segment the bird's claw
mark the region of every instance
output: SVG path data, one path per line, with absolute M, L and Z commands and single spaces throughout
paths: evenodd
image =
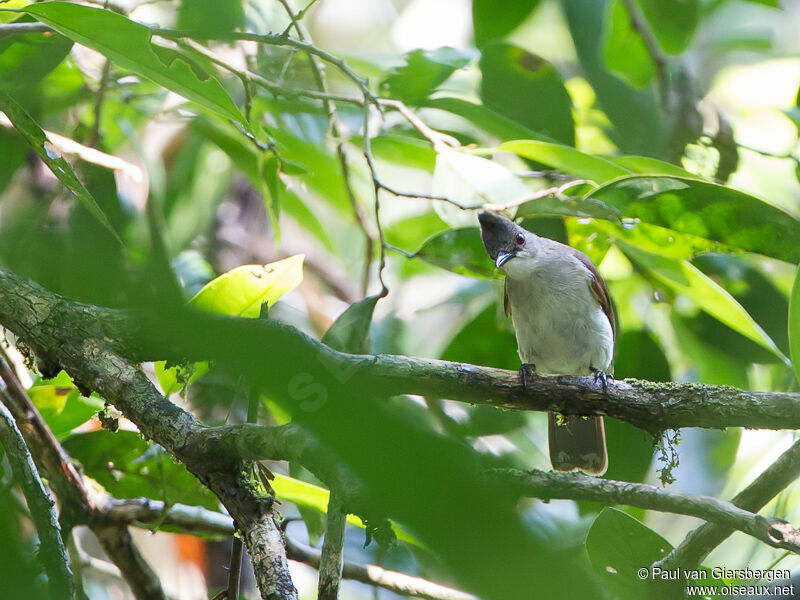
M 601 384 L 604 394 L 607 394 L 608 388 L 608 381 L 614 381 L 613 375 L 592 367 L 590 371 L 593 371 L 594 377 L 594 382 L 596 385 L 599 380 Z
M 527 392 L 529 387 L 529 383 L 536 377 L 535 370 L 535 365 L 528 363 L 523 363 L 520 367 L 519 372 L 522 385 L 523 389 Z

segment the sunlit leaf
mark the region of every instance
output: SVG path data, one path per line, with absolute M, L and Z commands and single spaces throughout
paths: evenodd
M 274 479 L 270 482 L 276 493 L 277 497 L 308 509 L 316 510 L 326 515 L 330 493 L 327 489 L 290 477 L 276 473 Z M 418 540 L 395 525 L 395 529 L 398 539 L 412 544 L 419 545 Z M 347 522 L 363 529 L 365 525 L 360 518 L 354 515 L 347 515 Z
M 786 358 L 772 340 L 737 301 L 725 290 L 687 261 L 679 260 L 648 252 L 618 239 L 616 244 L 629 258 L 657 281 L 675 292 L 689 297 L 703 310 L 718 320 L 772 352 L 781 359 Z
M 23 10 L 29 14 L 74 41 L 97 51 L 123 68 L 129 69 L 182 96 L 237 122 L 244 123 L 244 118 L 220 83 L 212 77 L 201 80 L 185 61 L 176 60 L 167 66 L 156 54 L 151 43 L 151 32 L 149 28 L 112 11 L 73 3 L 56 1 L 36 4 Z
M 73 193 L 87 210 L 92 215 L 121 243 L 120 239 L 97 202 L 77 177 L 70 164 L 62 157 L 58 153 L 41 128 L 14 99 L 4 92 L 0 91 L 0 110 L 5 113 L 16 129 L 26 140 L 36 153 L 65 187 Z
M 273 305 L 282 295 L 298 286 L 302 280 L 303 255 L 296 255 L 288 258 L 264 265 L 246 265 L 235 268 L 209 282 L 190 301 L 191 306 L 200 310 L 234 316 L 258 318 L 261 313 L 262 304 Z
M 694 179 L 671 177 L 635 176 L 612 181 L 587 195 L 619 210 L 624 217 L 639 219 L 644 222 L 715 241 L 744 250 L 763 254 L 794 263 L 800 262 L 800 221 L 779 208 L 738 190 Z
M 166 361 L 157 361 L 155 364 L 155 373 L 161 387 L 163 394 L 167 396 L 181 391 L 186 386 L 194 382 L 208 372 L 210 365 L 207 361 L 192 363 L 188 367 L 178 366 L 167 366 Z
M 520 202 L 532 195 L 532 190 L 517 176 L 501 164 L 478 156 L 455 150 L 443 149 L 437 156 L 433 182 L 433 195 L 448 198 L 463 207 L 479 207 L 486 203 L 501 205 Z M 464 226 L 474 222 L 474 215 L 464 212 L 457 207 L 440 202 L 435 205 L 437 212 L 442 219 L 452 226 Z
M 82 396 L 66 372 L 61 371 L 56 378 L 48 380 L 39 380 L 28 390 L 28 394 L 50 429 L 58 437 L 64 435 L 91 419 L 105 405 L 102 399 L 91 397 L 87 398 Z
M 480 63 L 482 78 L 480 93 L 485 106 L 531 129 L 569 145 L 574 145 L 574 126 L 571 101 L 561 76 L 555 67 L 542 58 L 518 47 L 507 43 L 491 43 L 483 48 Z

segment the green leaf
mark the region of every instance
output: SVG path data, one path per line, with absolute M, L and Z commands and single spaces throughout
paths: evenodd
M 474 227 L 451 229 L 443 232 L 432 237 L 425 242 L 415 256 L 437 266 L 456 273 L 478 277 L 489 278 L 493 276 L 494 270 L 492 262 L 487 255 L 480 237 L 479 229 Z
M 480 48 L 490 41 L 506 37 L 510 33 L 515 30 L 540 3 L 540 0 L 504 0 L 501 10 L 494 0 L 472 0 L 472 13 L 475 45 Z
M 266 303 L 270 307 L 285 293 L 297 287 L 302 281 L 303 255 L 297 255 L 265 265 L 246 265 L 235 268 L 209 282 L 190 301 L 190 306 L 200 310 L 234 316 L 256 318 L 260 316 L 262 304 Z
M 668 162 L 649 157 L 628 155 L 626 156 L 616 156 L 608 157 L 608 160 L 626 169 L 632 173 L 638 174 L 663 175 L 701 179 L 703 178 Z
M 639 90 L 633 88 L 606 68 L 604 59 L 607 28 L 608 2 L 601 0 L 561 0 L 560 4 L 567 21 L 583 72 L 596 95 L 598 107 L 607 115 L 614 127 L 607 132 L 612 141 L 625 153 L 660 157 L 664 155 L 666 148 L 666 134 L 658 104 L 652 86 Z
M 59 155 L 41 128 L 14 99 L 4 92 L 0 90 L 0 110 L 5 113 L 16 129 L 26 140 L 36 153 L 65 187 L 73 193 L 87 210 L 91 214 L 121 243 L 120 239 L 94 198 L 77 177 L 71 166 L 64 158 Z
M 696 31 L 700 16 L 700 8 L 698 0 L 637 0 L 650 26 L 650 30 L 657 40 L 662 50 L 669 54 L 681 54 L 688 46 Z
M 641 223 L 633 225 L 612 223 L 605 221 L 596 221 L 593 225 L 600 232 L 612 239 L 621 240 L 647 251 L 674 258 L 685 259 L 693 257 L 706 252 L 727 252 L 733 254 L 741 252 L 736 249 L 705 238 L 683 233 L 657 226 Z
M 789 330 L 790 352 L 794 369 L 798 382 L 800 382 L 800 267 L 799 267 L 793 284 L 789 308 Z
M 731 247 L 763 254 L 797 264 L 800 260 L 800 221 L 780 209 L 746 193 L 700 180 L 674 177 L 635 176 L 613 181 L 593 191 L 587 196 L 619 210 L 623 216 L 725 244 Z
M 99 483 L 112 495 L 119 498 L 135 498 L 143 496 L 163 500 L 168 503 L 182 503 L 202 506 L 211 510 L 218 510 L 219 503 L 210 491 L 199 483 L 196 477 L 190 474 L 182 463 L 176 462 L 172 456 L 156 444 L 147 442 L 137 433 L 129 431 L 112 432 L 101 430 L 90 433 L 75 435 L 65 440 L 64 447 L 70 455 L 81 463 L 84 473 Z
M 381 88 L 391 97 L 397 98 L 410 105 L 415 105 L 426 98 L 456 70 L 463 67 L 469 63 L 472 57 L 470 53 L 449 47 L 442 47 L 434 50 L 418 49 L 406 54 L 406 65 L 392 70 L 389 74 L 381 83 Z
M 373 295 L 353 304 L 346 309 L 327 330 L 321 341 L 325 344 L 339 351 L 355 354 L 367 354 L 369 350 L 369 334 L 373 314 L 376 304 L 381 297 L 380 295 Z
M 648 84 L 655 74 L 655 64 L 640 33 L 631 25 L 631 16 L 622 0 L 613 0 L 609 6 L 608 26 L 605 49 L 605 63 L 609 70 L 618 74 L 635 87 L 642 87 Z
M 71 40 L 59 35 L 44 35 L 38 33 L 12 36 L 0 40 L 0 90 L 16 90 L 30 86 L 38 82 L 57 66 L 68 54 L 73 44 Z
M 86 398 L 80 394 L 67 374 L 63 370 L 56 379 L 38 381 L 28 390 L 28 394 L 36 407 L 55 436 L 59 437 L 64 435 L 91 419 L 104 405 L 103 401 L 97 398 Z
M 15 9 L 22 8 L 32 3 L 32 0 L 5 0 L 0 3 L 0 8 L 5 9 Z M 5 23 L 12 22 L 22 17 L 21 15 L 15 11 L 9 10 L 0 11 L 0 23 Z
M 210 368 L 210 364 L 205 361 L 191 363 L 189 367 L 179 366 L 171 366 L 167 367 L 167 361 L 157 361 L 155 364 L 155 373 L 165 397 L 181 391 L 187 386 L 191 384 L 208 372 Z
M 687 261 L 679 260 L 645 251 L 621 240 L 617 240 L 617 245 L 625 254 L 630 259 L 658 282 L 666 286 L 675 292 L 689 297 L 704 311 L 728 326 L 767 349 L 783 360 L 787 360 L 772 340 L 737 301 L 724 289 Z
M 177 29 L 184 31 L 191 31 L 201 37 L 206 34 L 210 37 L 222 34 L 227 34 L 245 26 L 245 15 L 241 0 L 228 0 L 224 2 L 218 2 L 214 0 L 181 0 L 177 15 Z
M 617 164 L 610 160 L 581 152 L 571 147 L 560 144 L 534 140 L 513 140 L 502 144 L 493 150 L 508 151 L 574 176 L 600 183 L 631 174 L 631 170 Z
M 428 99 L 421 103 L 423 107 L 439 109 L 461 117 L 486 132 L 502 141 L 520 139 L 533 139 L 549 141 L 555 141 L 550 138 L 523 125 L 508 117 L 485 106 L 454 97 L 438 97 L 433 99 Z
M 655 595 L 658 583 L 645 578 L 641 579 L 638 574 L 640 569 L 647 567 L 664 557 L 673 548 L 663 537 L 631 516 L 615 508 L 605 507 L 597 517 L 590 528 L 586 541 L 586 550 L 595 573 L 611 586 L 614 591 L 624 600 L 639 600 L 643 598 L 662 597 Z
M 72 3 L 55 1 L 36 4 L 25 9 L 27 13 L 74 41 L 99 52 L 115 63 L 151 80 L 160 85 L 225 117 L 241 123 L 246 121 L 221 84 L 211 76 L 201 81 L 186 61 L 176 60 L 168 65 L 161 61 L 154 51 L 151 41 L 151 29 L 109 10 L 90 7 Z
M 571 101 L 560 74 L 553 66 L 542 58 L 513 45 L 505 43 L 492 43 L 483 48 L 480 63 L 482 78 L 480 93 L 483 105 L 523 125 L 548 137 L 570 145 L 575 143 Z

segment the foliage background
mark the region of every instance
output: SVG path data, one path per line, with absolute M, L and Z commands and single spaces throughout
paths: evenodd
M 527 228 L 582 248 L 595 260 L 609 285 L 620 319 L 615 376 L 664 381 L 717 383 L 755 390 L 796 391 L 788 338 L 789 296 L 800 252 L 798 161 L 799 2 L 724 0 L 563 0 L 516 0 L 498 5 L 484 0 L 391 1 L 319 0 L 302 17 L 313 44 L 344 60 L 382 97 L 401 100 L 443 137 L 435 144 L 394 109 L 370 113 L 368 134 L 381 182 L 406 194 L 445 196 L 462 206 L 503 205 L 577 178 L 563 193 L 514 205 Z M 0 37 L 0 91 L 8 95 L 1 108 L 20 130 L 14 101 L 44 129 L 125 159 L 134 167 L 113 172 L 67 155 L 89 193 L 79 202 L 36 157 L 16 129 L 0 127 L 0 256 L 7 266 L 66 296 L 102 305 L 129 306 L 171 291 L 163 267 L 168 264 L 187 300 L 214 277 L 238 266 L 304 254 L 303 281 L 272 307 L 269 314 L 320 338 L 346 307 L 387 285 L 390 294 L 376 303 L 368 352 L 425 356 L 516 369 L 519 363 L 510 326 L 502 314 L 499 283 L 477 237 L 474 213 L 443 202 L 381 192 L 377 227 L 374 176 L 364 158 L 363 107 L 340 101 L 337 131 L 332 133 L 326 107 L 301 93 L 277 95 L 232 74 L 191 47 L 162 40 L 149 51 L 128 23 L 91 23 L 67 4 L 42 21 L 69 35 L 33 33 Z M 131 432 L 85 432 L 102 399 L 84 398 L 66 380 L 36 382 L 32 396 L 57 435 L 89 474 L 119 497 L 144 495 L 216 508 L 216 501 L 154 447 Z M 281 33 L 291 26 L 284 6 L 273 0 L 217 3 L 185 0 L 117 6 L 133 21 L 180 29 L 223 62 L 294 90 L 316 90 L 315 73 L 305 53 L 277 44 L 213 41 L 234 30 Z M 544 415 L 503 412 L 436 399 L 403 398 L 395 410 L 518 468 L 548 468 Z M 683 430 L 672 489 L 729 498 L 792 442 L 792 432 Z M 565 501 L 520 506 L 528 525 L 582 557 L 585 573 L 609 597 L 631 595 L 599 565 L 617 548 L 645 535 L 635 522 L 623 521 L 602 536 L 589 533 L 601 507 Z M 657 483 L 664 460 L 648 434 L 610 419 L 607 425 L 611 466 L 606 478 Z M 243 421 L 247 406 L 238 380 L 213 369 L 173 396 L 210 423 Z M 797 560 L 736 533 L 707 559 L 707 565 L 795 568 Z M 435 560 L 404 543 L 388 550 L 347 545 L 352 556 L 435 578 L 449 577 Z M 675 545 L 697 524 L 692 518 L 621 508 Z M 286 492 L 284 513 L 293 514 L 295 499 L 314 542 L 321 522 L 308 488 L 294 496 Z M 361 90 L 334 63 L 325 67 L 330 92 L 357 99 Z M 794 485 L 768 506 L 765 513 L 800 522 Z M 26 539 L 13 512 L 3 512 L 4 539 Z M 289 417 L 268 397 L 261 417 L 278 424 Z M 36 2 L 29 13 L 1 12 L 0 22 L 36 22 Z M 299 466 L 275 470 L 313 482 Z M 164 467 L 175 476 L 142 477 Z M 225 88 L 210 92 L 209 73 Z M 336 142 L 349 167 L 345 181 Z M 420 489 L 420 502 L 437 491 Z

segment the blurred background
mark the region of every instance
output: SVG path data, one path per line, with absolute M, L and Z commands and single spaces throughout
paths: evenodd
M 437 201 L 381 193 L 377 228 L 372 176 L 363 155 L 363 109 L 339 102 L 337 131 L 331 132 L 327 110 L 314 100 L 273 95 L 251 84 L 249 94 L 229 71 L 191 56 L 220 80 L 255 128 L 261 149 L 239 128 L 88 48 L 56 35 L 0 36 L 0 83 L 45 129 L 122 160 L 110 169 L 85 160 L 82 152 L 58 144 L 123 240 L 125 250 L 61 184 L 6 121 L 0 123 L 0 259 L 12 269 L 63 295 L 102 305 L 126 306 L 148 285 L 155 230 L 187 300 L 215 277 L 239 266 L 303 255 L 302 281 L 278 300 L 269 314 L 320 339 L 345 308 L 380 289 L 379 256 L 386 254 L 382 277 L 390 293 L 376 304 L 368 351 L 433 357 L 517 370 L 516 339 L 502 308 L 502 285 L 479 244 L 474 213 Z M 584 178 L 564 192 L 578 197 L 605 183 L 582 174 L 582 155 L 559 159 L 496 148 L 511 139 L 536 139 L 576 149 L 588 156 L 628 157 L 632 173 L 686 176 L 723 184 L 732 202 L 757 199 L 800 219 L 799 149 L 800 2 L 724 0 L 645 1 L 535 0 L 494 3 L 482 0 L 320 0 L 292 5 L 314 45 L 344 59 L 381 96 L 402 100 L 429 126 L 475 152 L 447 157 L 394 110 L 368 119 L 377 171 L 385 185 L 408 194 L 444 195 L 465 205 L 512 202 L 520 185 L 532 192 Z M 720 247 L 674 218 L 674 227 L 631 227 L 526 203 L 518 209 L 526 227 L 584 250 L 598 264 L 619 312 L 615 377 L 728 385 L 751 390 L 798 391 L 790 364 L 787 319 L 797 237 L 782 238 L 766 227 L 759 242 L 737 245 L 733 228 Z M 684 430 L 661 450 L 649 434 L 608 418 L 609 479 L 669 485 L 669 489 L 730 499 L 795 440 L 793 431 Z M 35 401 L 69 453 L 97 483 L 119 497 L 145 496 L 217 508 L 215 500 L 200 491 L 158 447 L 142 440 L 123 418 L 120 434 L 102 430 L 94 415 L 103 399 L 80 397 L 69 381 L 44 381 L 20 361 Z M 508 412 L 441 399 L 403 398 L 404 411 L 433 428 L 520 468 L 549 469 L 545 414 Z M 114 6 L 135 21 L 194 32 L 196 39 L 213 39 L 223 31 L 285 32 L 292 23 L 278 0 L 118 2 Z M 206 598 L 225 585 L 228 545 L 189 536 L 136 531 L 136 540 L 173 598 Z M 209 423 L 242 422 L 248 408 L 237 382 L 213 369 L 182 389 L 161 364 L 147 370 L 181 404 Z M 206 41 L 220 61 L 291 88 L 314 89 L 314 70 L 304 53 L 280 46 Z M 527 524 L 568 546 L 581 547 L 600 507 L 571 501 L 527 501 L 520 508 Z M 347 530 L 345 558 L 441 580 L 449 577 L 405 541 L 388 548 L 364 544 L 364 530 L 352 524 Z M 276 485 L 289 537 L 318 546 L 326 495 L 310 485 L 296 491 Z M 796 569 L 798 559 L 737 532 L 707 558 L 706 566 Z M 620 507 L 675 546 L 700 522 L 693 518 Z M 84 570 L 90 598 L 127 598 L 127 588 L 112 574 Z M 799 523 L 797 486 L 790 486 L 762 512 Z M 1 526 L 32 547 L 32 531 L 16 511 L 2 511 Z M 325 72 L 330 92 L 358 97 L 358 87 L 330 63 Z M 291 563 L 301 598 L 315 598 L 316 571 Z M 347 581 L 342 598 L 395 598 L 387 591 Z M 304 469 L 271 464 L 286 480 L 320 484 Z M 698 274 L 699 283 L 681 287 L 665 273 L 675 265 Z M 18 498 L 7 467 L 0 478 L 1 503 Z M 286 422 L 279 406 L 265 398 L 263 422 Z M 85 555 L 102 556 L 90 533 L 79 536 Z M 348 164 L 350 197 L 337 152 L 337 140 Z M 729 224 L 726 216 L 706 211 L 701 219 Z M 645 32 L 643 37 L 628 11 L 631 4 Z M 600 585 L 607 597 L 620 597 L 619 589 Z M 744 320 L 723 316 L 742 307 Z M 758 251 L 773 237 L 775 251 Z

